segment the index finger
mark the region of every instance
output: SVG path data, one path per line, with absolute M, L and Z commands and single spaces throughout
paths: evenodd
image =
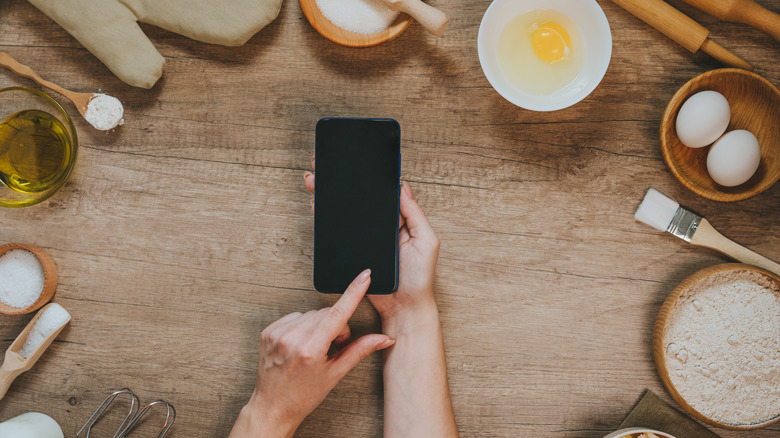
M 334 339 L 341 331 L 355 311 L 367 291 L 370 281 L 371 269 L 366 269 L 357 276 L 350 284 L 342 296 L 330 309 L 328 313 L 326 327 L 327 335 L 330 340 Z

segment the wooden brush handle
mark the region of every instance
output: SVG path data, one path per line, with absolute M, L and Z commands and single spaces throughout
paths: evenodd
M 721 20 L 737 22 L 747 24 L 755 27 L 765 32 L 774 38 L 775 40 L 780 41 L 780 15 L 769 10 L 752 0 L 682 0 L 687 3 Z
M 410 15 L 424 27 L 429 32 L 437 36 L 442 35 L 448 25 L 449 19 L 442 11 L 431 6 L 420 0 L 384 0 L 389 4 L 392 9 L 404 12 Z
M 691 244 L 707 247 L 718 251 L 732 258 L 741 262 L 759 267 L 778 275 L 780 275 L 780 264 L 774 262 L 730 240 L 719 233 L 706 219 L 702 219 L 698 227 L 691 240 Z

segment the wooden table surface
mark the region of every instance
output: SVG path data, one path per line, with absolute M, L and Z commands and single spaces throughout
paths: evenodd
M 130 386 L 145 402 L 159 397 L 173 402 L 179 415 L 170 437 L 225 437 L 253 387 L 260 330 L 283 315 L 328 306 L 335 298 L 315 293 L 312 284 L 312 217 L 302 176 L 313 154 L 314 123 L 323 116 L 376 116 L 397 118 L 402 128 L 403 178 L 409 181 L 443 243 L 437 271 L 436 291 L 444 329 L 450 382 L 458 426 L 463 437 L 602 437 L 617 427 L 646 388 L 671 402 L 656 373 L 651 352 L 651 331 L 662 301 L 678 282 L 702 268 L 729 260 L 715 252 L 690 245 L 635 221 L 632 214 L 650 185 L 705 216 L 724 234 L 773 260 L 780 260 L 780 184 L 754 198 L 736 203 L 718 203 L 695 196 L 672 177 L 661 157 L 657 130 L 667 101 L 689 78 L 721 66 L 704 54 L 693 55 L 609 1 L 599 0 L 610 22 L 614 40 L 611 65 L 601 85 L 584 101 L 560 112 L 538 113 L 522 110 L 502 99 L 483 77 L 476 50 L 477 30 L 489 0 L 430 1 L 447 12 L 452 20 L 444 37 L 432 37 L 416 23 L 393 42 L 369 49 L 349 49 L 330 42 L 312 30 L 296 1 L 286 0 L 277 19 L 240 48 L 206 45 L 148 25 L 143 27 L 167 61 L 163 79 L 150 91 L 127 86 L 54 22 L 23 0 L 8 0 L 0 3 L 0 48 L 58 84 L 77 91 L 103 90 L 123 100 L 127 124 L 110 132 L 95 131 L 65 102 L 76 122 L 80 146 L 77 166 L 67 186 L 43 205 L 1 211 L 0 242 L 23 242 L 43 246 L 55 259 L 61 277 L 55 299 L 73 314 L 73 320 L 33 369 L 19 377 L 0 404 L 0 421 L 31 410 L 55 417 L 70 438 L 111 390 Z M 351 372 L 298 430 L 301 437 L 372 437 L 382 435 L 381 357 L 375 354 Z M 714 39 L 754 64 L 757 73 L 780 85 L 780 43 L 746 25 L 719 22 L 677 0 L 673 4 L 712 30 Z M 4 351 L 32 316 L 0 317 L 0 351 Z M 379 319 L 366 302 L 352 319 L 357 332 L 379 331 Z M 749 433 L 715 430 L 723 437 L 778 437 L 780 425 Z M 33 84 L 2 70 L 0 86 Z M 771 10 L 780 11 L 780 0 L 762 0 Z M 162 418 L 158 412 L 144 427 L 152 430 Z

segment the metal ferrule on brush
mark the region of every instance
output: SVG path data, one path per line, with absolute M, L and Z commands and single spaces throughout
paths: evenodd
M 690 242 L 703 217 L 681 207 L 678 207 L 666 231 L 688 242 Z

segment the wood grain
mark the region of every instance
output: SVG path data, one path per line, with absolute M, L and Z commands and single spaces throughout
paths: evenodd
M 144 400 L 163 398 L 175 404 L 179 417 L 169 437 L 225 437 L 253 387 L 260 330 L 285 314 L 328 306 L 334 298 L 317 294 L 312 288 L 312 217 L 302 175 L 311 163 L 315 121 L 324 116 L 395 117 L 402 125 L 403 178 L 408 180 L 443 243 L 436 278 L 456 418 L 463 437 L 533 437 L 600 438 L 615 430 L 647 387 L 671 403 L 654 368 L 651 343 L 654 320 L 667 294 L 691 272 L 728 260 L 716 252 L 686 244 L 634 221 L 632 215 L 650 185 L 707 217 L 722 234 L 774 260 L 780 259 L 780 189 L 777 185 L 755 197 L 726 205 L 700 198 L 678 183 L 661 158 L 658 133 L 663 110 L 677 89 L 698 74 L 721 66 L 706 55 L 693 55 L 609 1 L 601 1 L 614 36 L 613 60 L 603 82 L 583 103 L 550 114 L 522 110 L 503 100 L 483 78 L 476 51 L 477 28 L 490 0 L 430 2 L 451 17 L 447 32 L 438 38 L 413 25 L 393 41 L 360 51 L 329 42 L 308 24 L 297 2 L 284 2 L 279 18 L 240 48 L 204 45 L 150 26 L 142 26 L 167 60 L 163 78 L 151 91 L 127 87 L 58 26 L 23 0 L 6 0 L 0 7 L 0 48 L 57 84 L 82 92 L 102 90 L 124 101 L 126 124 L 111 132 L 98 132 L 79 119 L 80 156 L 69 184 L 47 202 L 30 208 L 1 211 L 0 242 L 25 242 L 43 247 L 57 262 L 60 282 L 55 298 L 74 318 L 34 368 L 18 378 L 0 405 L 0 420 L 33 410 L 53 416 L 71 437 L 108 393 L 127 385 Z M 351 372 L 298 430 L 301 437 L 367 437 L 382 436 L 381 358 L 373 355 Z M 713 31 L 712 37 L 755 65 L 757 72 L 778 85 L 780 46 L 764 33 L 744 25 L 718 22 L 677 0 L 670 3 Z M 355 334 L 379 330 L 379 320 L 369 304 L 363 303 L 352 321 Z M 0 349 L 5 350 L 30 317 L 0 317 Z M 32 83 L 3 70 L 0 86 Z M 776 425 L 750 433 L 751 438 L 777 437 Z M 724 438 L 744 437 L 739 432 L 716 430 Z M 148 434 L 163 418 L 154 417 L 144 427 Z M 769 0 L 764 6 L 780 11 L 780 1 Z

